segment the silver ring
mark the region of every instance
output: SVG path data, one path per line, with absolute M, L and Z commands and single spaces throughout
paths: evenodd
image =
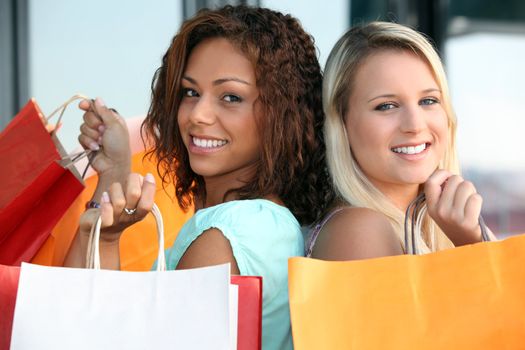
M 134 208 L 132 209 L 124 208 L 124 212 L 128 215 L 133 215 L 136 211 L 138 209 Z

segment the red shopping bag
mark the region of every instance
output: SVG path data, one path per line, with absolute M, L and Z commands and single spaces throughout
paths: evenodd
M 231 276 L 231 283 L 238 285 L 239 294 L 238 297 L 238 313 L 237 350 L 261 350 L 262 322 L 262 277 L 256 276 Z
M 58 140 L 46 130 L 43 120 L 45 120 L 33 98 L 10 123 L 0 135 L 0 163 L 2 167 L 0 174 L 0 264 L 19 265 L 23 261 L 29 261 L 45 241 L 59 220 L 84 187 L 79 175 L 75 169 L 65 167 L 63 160 L 65 153 Z
M 19 267 L 0 265 L 0 350 L 8 350 L 10 346 L 11 332 L 18 284 L 20 271 Z

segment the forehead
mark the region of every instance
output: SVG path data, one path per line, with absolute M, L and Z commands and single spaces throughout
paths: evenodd
M 356 93 L 365 90 L 375 90 L 421 89 L 439 88 L 430 66 L 425 59 L 408 50 L 387 49 L 375 52 L 365 58 L 358 68 L 355 77 L 354 85 Z M 396 91 L 380 91 L 384 92 L 394 93 Z
M 221 76 L 241 76 L 245 79 L 250 79 L 250 81 L 255 81 L 255 72 L 252 64 L 245 54 L 226 38 L 219 37 L 206 39 L 195 46 L 190 53 L 185 69 L 185 74 L 190 75 L 196 78 L 218 78 Z

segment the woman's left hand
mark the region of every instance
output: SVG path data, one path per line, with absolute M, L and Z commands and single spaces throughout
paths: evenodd
M 445 170 L 436 170 L 430 177 L 425 184 L 424 189 L 429 214 L 432 218 L 449 238 L 455 246 L 459 246 L 479 242 L 481 241 L 481 230 L 478 222 L 482 205 L 482 197 L 478 194 L 474 185 L 470 182 L 465 180 L 460 176 Z

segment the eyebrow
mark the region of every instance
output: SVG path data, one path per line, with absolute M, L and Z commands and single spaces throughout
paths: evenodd
M 381 95 L 371 98 L 373 99 L 368 100 L 367 103 L 380 98 L 392 98 L 397 96 L 394 94 L 383 94 L 385 95 Z M 436 88 L 430 88 L 422 91 L 420 92 L 424 93 L 437 92 L 441 93 L 441 90 Z
M 224 78 L 218 79 L 212 82 L 213 85 L 215 86 L 220 85 L 224 83 L 232 81 L 240 83 L 247 85 L 251 85 L 250 83 L 246 81 L 239 78 L 233 77 L 226 77 Z M 188 76 L 184 76 L 183 79 L 188 81 L 193 84 L 197 85 L 197 84 L 196 80 Z

